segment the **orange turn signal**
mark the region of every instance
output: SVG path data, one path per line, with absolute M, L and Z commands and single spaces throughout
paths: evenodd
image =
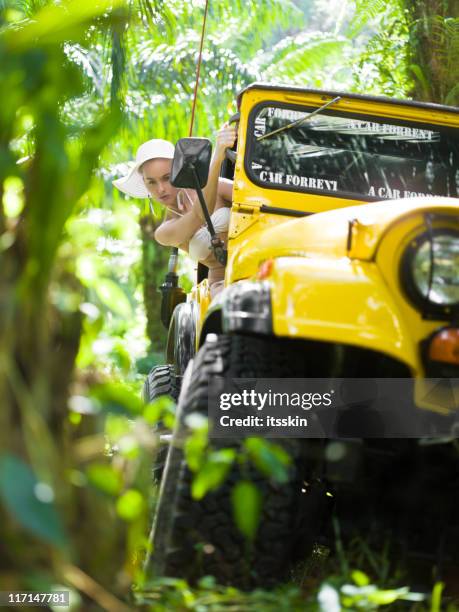
M 260 280 L 266 279 L 272 272 L 274 261 L 273 259 L 268 259 L 264 261 L 263 261 L 259 268 L 257 275 L 257 278 Z
M 450 363 L 459 365 L 459 329 L 455 328 L 445 328 L 433 336 L 429 344 L 428 355 L 430 360 Z

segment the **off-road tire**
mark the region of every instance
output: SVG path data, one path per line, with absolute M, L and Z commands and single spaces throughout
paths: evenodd
M 142 398 L 145 403 L 152 402 L 160 397 L 169 396 L 177 403 L 180 391 L 181 377 L 177 377 L 173 366 L 169 364 L 154 367 L 149 373 L 145 381 L 142 393 Z M 154 457 L 152 468 L 152 477 L 154 483 L 159 483 L 161 480 L 167 456 L 168 449 L 168 445 L 160 445 Z M 166 430 L 160 421 L 154 428 L 158 436 L 164 433 L 170 433 L 170 430 Z
M 288 483 L 280 484 L 268 479 L 251 467 L 249 478 L 261 491 L 263 498 L 262 514 L 256 538 L 251 544 L 238 532 L 232 517 L 231 492 L 234 485 L 242 477 L 238 465 L 234 467 L 221 487 L 217 490 L 209 493 L 200 501 L 193 500 L 190 491 L 192 475 L 186 464 L 182 448 L 186 432 L 185 417 L 192 412 L 207 413 L 209 379 L 215 376 L 243 378 L 254 377 L 290 377 L 292 373 L 287 355 L 265 339 L 222 335 L 202 346 L 193 363 L 189 384 L 185 384 L 178 407 L 177 424 L 169 450 L 152 530 L 153 554 L 148 563 L 148 570 L 157 575 L 184 577 L 192 582 L 204 575 L 211 574 L 222 584 L 230 584 L 243 588 L 252 588 L 256 586 L 270 586 L 285 578 L 292 555 L 296 535 L 297 510 L 300 505 L 301 487 L 300 453 L 301 441 L 294 439 L 281 439 L 271 440 L 287 449 L 293 459 Z M 222 439 L 213 441 L 212 446 L 220 447 L 237 446 L 242 442 Z
M 174 367 L 169 364 L 154 367 L 148 374 L 143 387 L 142 393 L 142 397 L 146 404 L 153 401 L 159 397 L 168 395 L 177 402 L 180 391 L 180 380 L 175 374 Z

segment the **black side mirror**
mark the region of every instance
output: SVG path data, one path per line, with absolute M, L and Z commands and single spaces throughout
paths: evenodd
M 182 138 L 176 143 L 170 182 L 175 187 L 197 189 L 196 176 L 199 181 L 199 187 L 203 188 L 207 183 L 212 150 L 211 142 L 205 138 Z

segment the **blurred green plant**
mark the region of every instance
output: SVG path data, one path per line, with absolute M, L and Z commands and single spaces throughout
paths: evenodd
M 211 576 L 204 577 L 196 587 L 190 587 L 185 580 L 168 578 L 158 579 L 135 593 L 135 599 L 139 605 L 147 606 L 156 612 L 171 610 L 192 610 L 196 612 L 221 612 L 233 610 L 242 610 L 250 612 L 275 612 L 279 610 L 287 612 L 338 612 L 353 611 L 374 612 L 381 609 L 400 610 L 410 610 L 418 612 L 433 612 L 438 608 L 431 607 L 425 595 L 413 592 L 409 588 L 389 589 L 382 589 L 371 583 L 371 579 L 361 571 L 354 571 L 350 577 L 335 576 L 316 585 L 312 592 L 304 593 L 295 585 L 284 585 L 270 591 L 259 589 L 247 594 L 231 587 L 224 587 L 217 585 Z M 456 608 L 449 608 L 451 612 Z
M 263 501 L 262 494 L 256 485 L 250 479 L 251 468 L 262 474 L 265 478 L 281 484 L 288 480 L 288 471 L 291 464 L 291 457 L 283 448 L 274 442 L 260 438 L 249 438 L 231 447 L 214 449 L 208 440 L 208 420 L 202 414 L 192 413 L 186 419 L 188 434 L 184 442 L 184 453 L 187 464 L 193 474 L 191 496 L 198 501 L 210 492 L 219 488 L 226 480 L 233 466 L 237 465 L 241 479 L 232 486 L 231 494 L 233 517 L 235 524 L 248 541 L 253 540 L 258 528 Z
M 147 509 L 139 490 L 148 490 L 151 441 L 143 428 L 126 434 L 122 453 L 111 458 L 103 430 L 109 413 L 129 415 L 128 421 L 142 420 L 143 406 L 138 398 L 138 385 L 112 386 L 104 373 L 95 369 L 95 345 L 109 322 L 115 337 L 130 332 L 125 322 L 131 318 L 137 303 L 125 289 L 128 280 L 110 270 L 104 255 L 123 257 L 117 239 L 138 238 L 128 215 L 103 215 L 104 237 L 94 216 L 88 212 L 88 198 L 97 196 L 101 186 L 93 182 L 101 154 L 118 129 L 122 115 L 121 96 L 123 81 L 113 56 L 108 97 L 88 121 L 74 120 L 71 106 L 86 93 L 82 70 L 69 58 L 67 45 L 83 44 L 88 37 L 110 32 L 120 44 L 129 6 L 121 1 L 98 0 L 93 2 L 77 0 L 63 3 L 5 2 L 0 7 L 0 59 L 2 88 L 10 94 L 4 97 L 0 114 L 0 297 L 2 313 L 0 324 L 0 387 L 3 399 L 0 420 L 0 499 L 2 558 L 0 562 L 0 582 L 10 588 L 47 590 L 56 581 L 81 591 L 85 603 L 82 609 L 128 609 L 109 590 L 124 598 L 135 573 L 134 552 L 147 528 Z M 119 372 L 131 371 L 131 359 L 122 343 L 113 340 L 104 355 L 108 363 L 116 363 Z M 86 372 L 73 379 L 76 354 Z M 80 349 L 82 326 L 86 335 Z M 134 459 L 132 447 L 139 447 Z

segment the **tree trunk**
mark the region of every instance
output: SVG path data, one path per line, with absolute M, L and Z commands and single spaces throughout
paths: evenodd
M 155 242 L 154 237 L 154 233 L 160 222 L 150 215 L 141 217 L 140 222 L 142 241 L 143 273 L 144 273 L 144 299 L 147 321 L 147 335 L 151 343 L 150 352 L 160 352 L 164 351 L 167 335 L 167 331 L 161 321 L 161 296 L 159 288 L 163 281 L 167 270 L 167 266 L 170 254 L 170 249 L 162 246 Z
M 410 56 L 411 64 L 410 69 L 415 82 L 413 97 L 418 100 L 455 105 L 459 105 L 459 0 L 403 0 L 404 6 L 408 12 L 411 24 L 410 44 L 411 50 Z

